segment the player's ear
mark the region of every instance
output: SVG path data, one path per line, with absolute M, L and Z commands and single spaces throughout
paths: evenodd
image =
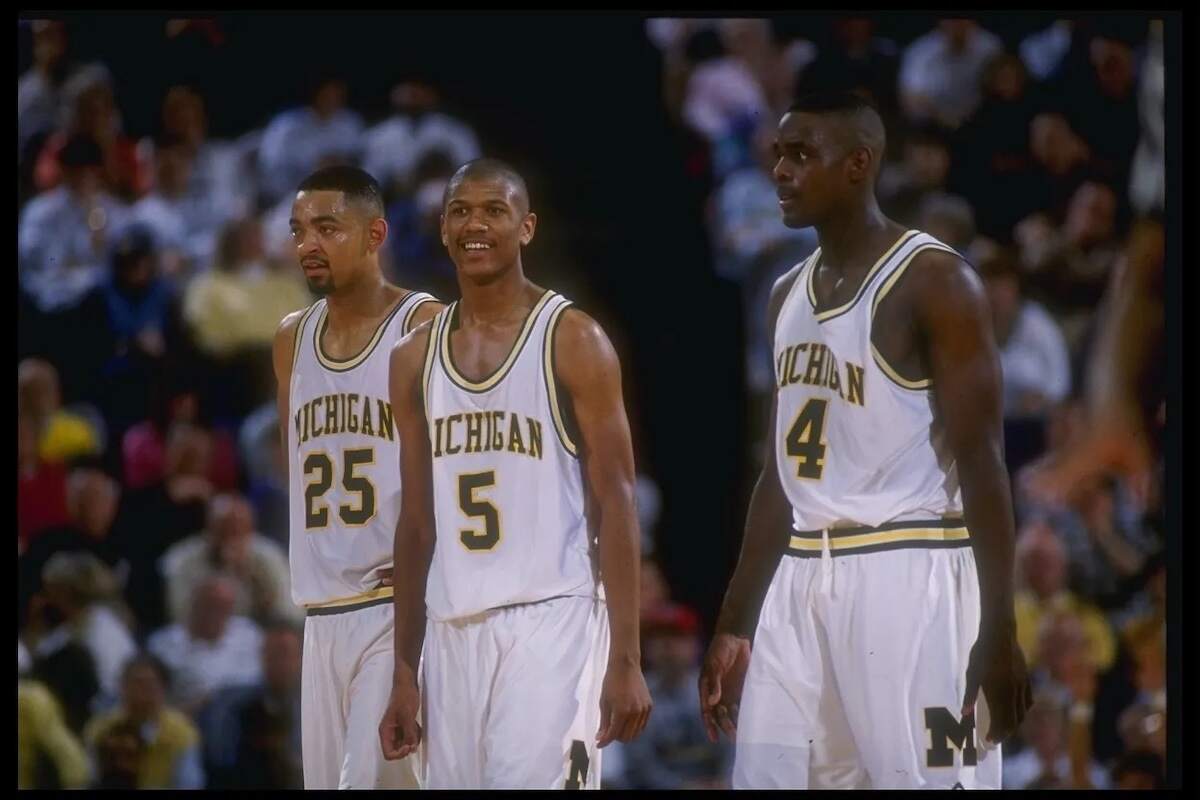
M 874 155 L 868 146 L 858 146 L 853 149 L 847 159 L 847 172 L 852 182 L 857 183 L 869 180 L 874 162 Z
M 535 232 L 537 220 L 536 214 L 531 212 L 526 215 L 521 224 L 521 230 L 520 241 L 523 246 L 528 245 L 533 239 Z
M 388 232 L 388 226 L 386 221 L 382 217 L 378 217 L 371 220 L 369 224 L 367 233 L 368 249 L 372 253 L 378 251 L 383 245 L 386 240 Z
M 439 225 L 441 240 L 444 247 L 449 247 L 448 238 L 448 234 L 446 228 L 445 214 L 439 214 Z

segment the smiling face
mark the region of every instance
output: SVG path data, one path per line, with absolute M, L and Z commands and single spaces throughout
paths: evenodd
M 532 240 L 536 226 L 536 215 L 528 211 L 528 200 L 519 187 L 499 176 L 464 177 L 450 184 L 441 221 L 441 238 L 461 275 L 479 283 L 489 283 L 520 262 L 520 249 Z
M 332 190 L 310 190 L 297 193 L 289 223 L 295 252 L 310 290 L 317 294 L 328 295 L 355 283 L 369 271 L 369 257 L 376 255 L 386 237 L 387 227 L 384 219 L 371 216 L 359 204 L 348 200 L 343 192 Z

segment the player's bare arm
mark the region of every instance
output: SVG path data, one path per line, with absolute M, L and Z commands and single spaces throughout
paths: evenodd
M 984 735 L 997 744 L 1015 732 L 1032 701 L 1024 658 L 1017 644 L 1014 610 L 1014 521 L 1010 488 L 1004 460 L 1002 428 L 1002 388 L 1000 362 L 983 285 L 972 269 L 957 256 L 933 250 L 919 255 L 901 287 L 913 312 L 914 327 L 932 385 L 937 411 L 958 470 L 967 525 L 979 577 L 981 620 L 978 638 L 970 653 L 962 715 L 973 714 L 977 693 L 982 688 L 991 716 L 991 727 Z
M 717 741 L 719 728 L 732 738 L 735 734 L 737 713 L 752 640 L 763 600 L 787 544 L 791 526 L 790 506 L 779 480 L 773 445 L 768 447 L 766 459 L 750 500 L 740 556 L 722 605 L 713 637 L 703 662 L 699 684 L 701 712 L 710 740 Z M 775 282 L 768 304 L 768 341 L 774 342 L 776 324 L 784 301 L 801 269 L 798 265 Z M 772 406 L 767 429 L 767 440 L 769 446 L 775 432 L 778 388 L 772 395 Z
M 401 511 L 397 525 L 393 552 L 395 577 L 393 598 L 395 651 L 393 685 L 388 707 L 380 724 L 380 739 L 385 758 L 392 760 L 402 758 L 415 751 L 422 738 L 418 718 L 420 708 L 417 675 L 426 622 L 425 594 L 427 577 L 434 550 L 435 534 L 430 444 L 423 403 L 421 379 L 426 350 L 433 325 L 426 321 L 395 345 L 390 356 L 389 397 L 401 443 Z
M 599 748 L 613 741 L 629 742 L 644 729 L 653 705 L 640 667 L 639 598 L 640 538 L 635 507 L 635 473 L 630 430 L 622 397 L 619 361 L 612 345 L 598 324 L 577 309 L 565 311 L 555 334 L 555 368 L 560 383 L 569 397 L 581 439 L 581 458 L 598 522 L 600 573 L 605 588 L 611 639 L 608 663 L 601 696 L 601 727 L 596 736 Z

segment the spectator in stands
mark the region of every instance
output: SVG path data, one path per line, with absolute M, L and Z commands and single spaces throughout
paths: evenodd
M 18 562 L 19 589 L 18 594 L 19 618 L 24 620 L 30 599 L 42 589 L 41 571 L 55 553 L 79 552 L 92 554 L 110 569 L 119 585 L 127 572 L 129 566 L 123 565 L 120 553 L 114 548 L 110 535 L 117 512 L 120 493 L 119 485 L 100 470 L 92 467 L 78 467 L 71 472 L 67 483 L 66 506 L 68 517 L 64 524 L 45 529 L 30 545 Z
M 1045 81 L 1051 78 L 1059 69 L 1071 49 L 1078 25 L 1072 20 L 1060 19 L 1043 29 L 1029 35 L 1022 40 L 1019 47 L 1020 56 L 1029 73 L 1038 81 Z
M 48 134 L 52 132 L 57 121 L 62 86 L 69 72 L 75 67 L 67 61 L 67 44 L 66 25 L 60 20 L 39 19 L 31 22 L 33 64 L 18 80 L 17 88 L 18 123 L 18 163 L 31 162 Z
M 785 112 L 796 97 L 796 77 L 799 71 L 816 57 L 816 47 L 805 39 L 783 43 L 771 20 L 760 18 L 727 18 L 719 21 L 717 27 L 723 46 L 730 57 L 741 62 L 750 70 L 761 90 L 774 119 Z
M 195 194 L 192 188 L 191 177 L 194 167 L 193 147 L 179 135 L 163 134 L 155 142 L 154 154 L 156 180 L 153 190 L 131 208 L 131 218 L 153 231 L 164 275 L 181 280 L 199 270 L 206 268 L 214 254 L 219 230 L 234 209 L 218 206 L 216 194 Z
M 1121 756 L 1114 765 L 1111 772 L 1112 776 L 1111 782 L 1114 789 L 1159 790 L 1166 788 L 1163 760 L 1154 753 L 1142 751 L 1132 751 Z
M 459 166 L 480 156 L 482 152 L 476 133 L 468 124 L 444 110 L 439 92 L 429 83 L 423 80 L 402 81 L 393 87 L 390 96 L 393 114 L 366 131 L 363 166 L 384 188 L 390 199 L 417 190 L 419 186 L 418 167 L 427 156 L 439 151 L 447 157 L 451 173 Z
M 669 587 L 658 563 L 651 555 L 645 555 L 642 560 L 640 572 L 640 587 L 639 591 L 640 613 L 643 618 L 659 606 L 671 602 Z
M 895 42 L 887 38 L 875 36 L 875 20 L 867 17 L 840 17 L 833 22 L 832 39 L 829 46 L 823 47 L 813 62 L 802 69 L 798 81 L 797 96 L 816 91 L 853 91 L 863 94 L 879 112 L 888 131 L 899 130 L 900 110 L 897 89 L 899 66 L 899 50 Z
M 89 780 L 91 768 L 83 745 L 66 724 L 59 703 L 45 685 L 35 680 L 18 679 L 17 738 L 17 789 L 72 789 L 85 787 Z
M 239 434 L 239 450 L 248 482 L 247 498 L 253 506 L 260 530 L 267 538 L 285 548 L 289 546 L 289 493 L 286 455 L 279 433 L 278 411 L 275 403 L 267 403 L 246 418 Z
M 193 592 L 186 622 L 172 624 L 150 635 L 146 648 L 168 666 L 173 676 L 172 701 L 193 716 L 210 700 L 215 692 L 225 687 L 253 684 L 261 680 L 260 652 L 262 637 L 260 629 L 251 619 L 233 614 L 237 596 L 237 578 L 217 573 L 204 578 Z
M 1005 755 L 1002 766 L 1003 775 L 1002 782 L 1005 789 L 1030 789 L 1109 788 L 1107 776 L 1102 767 L 1089 759 L 1081 762 L 1071 750 L 1069 725 L 1078 725 L 1075 721 L 1068 723 L 1067 710 L 1058 698 L 1049 693 L 1042 692 L 1037 695 L 1034 703 L 1027 713 L 1022 728 L 1022 738 L 1030 745 L 1014 757 Z
M 163 136 L 181 140 L 191 157 L 191 167 L 188 178 L 187 195 L 195 202 L 203 202 L 221 211 L 227 218 L 234 219 L 244 217 L 253 211 L 255 181 L 245 178 L 252 167 L 246 145 L 241 142 L 216 141 L 209 138 L 207 115 L 203 98 L 192 86 L 175 85 L 168 90 L 163 100 L 161 121 Z M 201 263 L 200 268 L 207 268 L 207 264 Z
M 36 643 L 35 656 L 45 658 L 69 642 L 75 642 L 86 648 L 94 662 L 103 700 L 116 697 L 121 669 L 127 659 L 135 653 L 137 648 L 123 609 L 119 604 L 119 587 L 112 573 L 101 560 L 86 552 L 66 552 L 56 554 L 47 561 L 42 571 L 42 592 L 44 603 L 40 609 L 46 621 L 60 623 Z
M 1163 49 L 1163 20 L 1152 20 L 1146 56 L 1142 64 L 1138 99 L 1141 130 L 1140 140 L 1131 165 L 1130 201 L 1135 211 L 1143 216 L 1157 212 L 1161 214 L 1165 206 L 1165 123 L 1164 112 L 1165 86 L 1164 79 L 1165 69 Z
M 1117 196 L 1112 187 L 1101 182 L 1089 181 L 1082 184 L 1072 196 L 1062 228 L 1058 228 L 1043 214 L 1023 221 L 1017 231 L 1022 263 L 1034 288 L 1049 301 L 1051 309 L 1059 320 L 1072 350 L 1080 348 L 1087 327 L 1104 293 L 1110 274 L 1122 250 L 1116 227 Z
M 303 787 L 300 729 L 300 690 L 302 639 L 299 629 L 277 622 L 264 630 L 262 652 L 262 682 L 252 686 L 228 688 L 218 692 L 201 717 L 200 725 L 204 738 L 209 789 L 298 789 Z
M 121 703 L 117 708 L 97 716 L 89 724 L 84 737 L 97 756 L 101 788 L 116 787 L 144 789 L 201 789 L 205 781 L 200 754 L 199 734 L 189 718 L 166 703 L 166 690 L 169 682 L 167 670 L 157 658 L 140 653 L 125 664 L 121 677 Z
M 42 312 L 49 312 L 73 305 L 90 289 L 102 280 L 109 244 L 115 231 L 123 225 L 126 213 L 121 203 L 104 189 L 103 154 L 95 139 L 79 133 L 59 147 L 63 176 L 62 185 L 32 199 L 21 212 L 18 228 L 18 255 L 21 282 Z
M 917 210 L 915 227 L 931 235 L 954 248 L 961 253 L 966 253 L 975 238 L 976 229 L 974 212 L 970 203 L 963 197 L 943 192 L 928 194 L 922 201 Z
M 1004 412 L 1006 417 L 1045 416 L 1053 405 L 1062 401 L 1070 391 L 1070 368 L 1069 355 L 1063 335 L 1056 322 L 1040 304 L 1023 296 L 1021 272 L 1014 253 L 986 239 L 978 239 L 971 248 L 970 257 L 983 279 L 992 313 L 994 333 L 1000 350 L 1004 384 Z
M 1011 237 L 1013 226 L 1023 218 L 1038 210 L 1043 198 L 1037 196 L 1035 188 L 1035 162 L 1030 147 L 1030 126 L 1044 104 L 1038 92 L 1030 87 L 1025 67 L 1020 59 L 1010 53 L 998 53 L 988 62 L 983 75 L 983 99 L 979 108 L 954 135 L 954 173 L 950 181 L 952 190 L 967 197 L 976 211 L 980 229 L 986 236 L 1003 241 Z
M 182 386 L 165 379 L 152 385 L 151 410 L 149 418 L 129 428 L 122 440 L 123 479 L 126 487 L 131 490 L 143 488 L 161 481 L 165 473 L 167 439 L 170 429 L 177 424 L 200 426 L 208 432 L 211 446 L 206 475 L 216 490 L 230 490 L 238 485 L 238 469 L 236 449 L 231 436 L 223 429 L 209 429 L 211 415 L 206 413 L 204 399 L 198 390 L 191 387 L 202 380 L 202 375 L 184 377 Z
M 1064 70 L 1062 75 L 1051 81 L 1048 91 L 1053 93 L 1071 127 L 1077 131 L 1092 131 L 1101 123 L 1103 132 L 1089 137 L 1093 166 L 1105 181 L 1124 188 L 1129 185 L 1129 169 L 1140 135 L 1134 48 L 1144 45 L 1147 31 L 1146 19 L 1099 18 L 1095 19 L 1093 32 L 1087 37 L 1086 64 L 1079 70 Z
M 690 36 L 685 49 L 688 73 L 682 106 L 682 120 L 707 142 L 711 151 L 714 175 L 720 180 L 734 170 L 753 163 L 751 144 L 753 133 L 763 121 L 772 116 L 766 95 L 751 69 L 741 60 L 729 56 L 718 33 L 714 30 L 701 28 Z
M 62 91 L 62 110 L 57 131 L 48 138 L 37 160 L 34 176 L 37 189 L 43 192 L 56 188 L 64 178 L 66 165 L 63 161 L 66 143 L 75 136 L 83 136 L 94 140 L 101 150 L 104 179 L 110 189 L 125 202 L 134 201 L 150 188 L 152 175 L 148 165 L 138 151 L 136 142 L 123 133 L 121 119 L 115 100 L 111 75 L 103 65 L 97 63 L 78 69 L 64 85 Z
M 779 203 L 771 173 L 776 159 L 773 147 L 775 131 L 773 126 L 763 125 L 756 132 L 754 142 L 756 163 L 735 171 L 725 180 L 714 196 L 711 223 L 716 253 L 717 273 L 741 285 L 746 332 L 747 383 L 755 393 L 765 394 L 773 384 L 772 369 L 772 343 L 767 341 L 765 327 L 761 325 L 759 311 L 764 308 L 775 280 L 815 250 L 818 241 L 813 228 L 794 230 L 783 225 L 779 210 Z
M 344 161 L 354 161 L 361 155 L 363 124 L 358 114 L 346 108 L 347 86 L 341 79 L 327 76 L 316 82 L 309 105 L 283 112 L 274 118 L 264 131 L 258 154 L 258 167 L 260 187 L 271 201 L 278 201 L 293 190 L 306 176 L 319 167 L 324 159 L 332 158 Z
M 38 457 L 45 463 L 69 462 L 80 457 L 99 455 L 103 449 L 103 421 L 93 407 L 84 407 L 72 412 L 63 408 L 58 372 L 50 363 L 40 359 L 25 359 L 18 366 L 18 403 L 20 411 L 32 422 L 38 433 Z
M 137 609 L 141 629 L 146 632 L 161 627 L 166 620 L 164 589 L 157 562 L 171 545 L 204 528 L 208 501 L 215 492 L 209 477 L 212 437 L 205 429 L 185 423 L 176 423 L 167 434 L 165 473 L 163 478 L 151 485 L 129 492 L 121 511 L 119 526 L 121 537 L 115 544 L 130 561 L 130 574 L 125 596 L 131 608 Z
M 914 122 L 933 122 L 950 129 L 956 129 L 974 112 L 980 100 L 981 78 L 988 61 L 1003 49 L 1000 38 L 980 27 L 976 21 L 967 19 L 941 19 L 936 29 L 916 39 L 904 50 L 899 77 L 900 99 L 906 115 Z
M 700 714 L 695 690 L 698 680 L 698 659 L 700 654 L 699 621 L 694 612 L 684 606 L 664 605 L 652 611 L 643 622 L 648 667 L 647 683 L 655 700 L 655 712 L 640 736 L 625 746 L 626 770 L 623 781 L 627 787 L 638 789 L 727 788 L 725 780 L 732 763 L 732 752 L 727 742 L 713 743 L 708 740 Z
M 1078 626 L 1083 655 L 1094 669 L 1103 672 L 1111 668 L 1116 656 L 1116 641 L 1111 627 L 1104 615 L 1092 605 L 1081 599 L 1067 588 L 1068 567 L 1065 548 L 1057 535 L 1046 521 L 1036 520 L 1022 525 L 1017 546 L 1017 560 L 1022 580 L 1015 599 L 1015 611 L 1018 641 L 1031 668 L 1047 667 L 1054 673 L 1054 664 L 1046 664 L 1043 657 L 1047 651 L 1057 658 L 1066 656 L 1070 644 L 1058 646 L 1051 643 L 1062 638 L 1074 640 L 1075 632 L 1055 623 L 1059 616 Z
M 38 426 L 30 414 L 18 412 L 18 478 L 17 523 L 20 554 L 26 552 L 30 544 L 43 530 L 67 523 L 69 519 L 66 500 L 66 468 L 62 465 L 43 461 L 38 452 Z
M 430 149 L 420 158 L 411 174 L 412 191 L 398 196 L 387 205 L 388 233 L 385 268 L 393 275 L 425 287 L 439 297 L 453 296 L 458 292 L 455 268 L 441 240 L 441 220 L 444 190 L 455 170 L 455 163 L 449 152 L 441 149 Z
M 261 225 L 257 217 L 228 221 L 220 234 L 212 268 L 194 278 L 184 292 L 183 314 L 198 348 L 212 358 L 224 360 L 254 349 L 268 350 L 279 321 L 285 315 L 310 304 L 312 298 L 293 263 L 266 260 Z
M 161 566 L 168 588 L 169 617 L 179 624 L 187 618 L 194 592 L 208 577 L 223 572 L 237 581 L 234 613 L 262 623 L 273 617 L 286 617 L 302 623 L 302 610 L 292 604 L 288 556 L 279 545 L 256 532 L 253 508 L 241 495 L 220 493 L 209 503 L 207 529 L 172 546 L 163 557 Z
M 884 164 L 877 184 L 881 206 L 886 214 L 902 224 L 911 226 L 916 224 L 921 206 L 927 197 L 944 191 L 951 166 L 951 152 L 946 134 L 934 126 L 925 125 L 912 131 L 904 140 L 902 162 Z

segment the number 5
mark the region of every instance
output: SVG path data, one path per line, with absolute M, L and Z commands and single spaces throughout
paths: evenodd
M 466 529 L 460 531 L 460 538 L 464 546 L 470 551 L 491 551 L 501 539 L 500 526 L 500 517 L 498 509 L 491 502 L 477 500 L 475 496 L 476 490 L 495 486 L 495 475 L 493 470 L 480 473 L 459 475 L 459 502 L 463 513 L 469 517 L 482 517 L 484 524 L 484 532 Z

